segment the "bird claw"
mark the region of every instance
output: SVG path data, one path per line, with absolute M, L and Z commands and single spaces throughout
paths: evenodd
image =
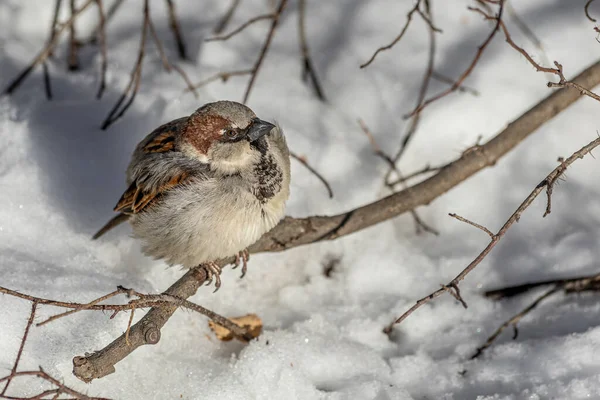
M 236 254 L 236 258 L 234 264 L 233 269 L 236 269 L 240 264 L 240 258 L 242 261 L 242 273 L 240 279 L 244 277 L 247 271 L 247 264 L 250 257 L 248 250 L 249 249 L 245 249 Z
M 220 275 L 222 270 L 220 266 L 214 262 L 209 262 L 202 265 L 205 270 L 207 275 L 206 287 L 212 285 L 213 277 L 215 280 L 215 289 L 213 293 L 220 289 L 221 283 Z

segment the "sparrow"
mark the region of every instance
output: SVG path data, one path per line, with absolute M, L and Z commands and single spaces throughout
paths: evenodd
M 243 259 L 242 278 L 246 272 L 248 257 L 247 248 L 275 226 L 284 216 L 285 204 L 289 196 L 290 172 L 289 150 L 280 127 L 260 119 L 245 105 L 231 101 L 217 101 L 203 106 L 187 117 L 176 119 L 157 128 L 140 142 L 133 153 L 126 175 L 127 188 L 113 209 L 119 213 L 92 237 L 96 239 L 115 226 L 127 220 L 132 225 L 133 236 L 141 240 L 143 253 L 156 259 L 163 259 L 168 265 L 180 265 L 186 268 L 201 266 L 207 270 L 208 284 L 216 277 L 215 292 L 221 285 L 220 276 L 221 270 L 216 260 L 236 255 L 235 269 Z

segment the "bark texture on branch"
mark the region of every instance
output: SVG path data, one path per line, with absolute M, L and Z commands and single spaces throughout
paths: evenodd
M 392 218 L 419 206 L 426 205 L 481 170 L 492 165 L 537 129 L 576 101 L 581 95 L 578 91 L 570 88 L 562 88 L 551 94 L 511 123 L 501 132 L 485 144 L 476 146 L 464 152 L 459 159 L 444 166 L 435 175 L 416 185 L 372 203 L 335 216 L 314 216 L 306 218 L 295 218 L 287 217 L 250 248 L 250 252 L 281 251 L 295 247 L 325 240 L 332 240 L 355 232 Z M 100 351 L 85 357 L 77 357 L 73 359 L 75 376 L 86 382 L 105 376 L 115 371 L 114 365 L 142 345 L 156 343 L 160 337 L 160 329 L 175 311 L 176 307 L 152 308 L 138 323 L 131 328 L 128 345 L 124 334 Z M 187 298 L 193 295 L 206 279 L 206 275 L 203 269 L 194 269 L 189 271 L 165 292 L 181 298 Z M 600 84 L 600 60 L 571 81 L 590 89 Z

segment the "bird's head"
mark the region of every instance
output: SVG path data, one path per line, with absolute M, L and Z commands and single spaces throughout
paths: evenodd
M 240 103 L 229 101 L 219 101 L 213 103 L 209 103 L 198 109 L 189 117 L 183 135 L 184 151 L 187 155 L 210 165 L 212 169 L 228 174 L 235 173 L 256 163 L 260 159 L 261 153 L 267 150 L 267 144 L 264 138 L 276 125 L 259 119 L 251 109 Z

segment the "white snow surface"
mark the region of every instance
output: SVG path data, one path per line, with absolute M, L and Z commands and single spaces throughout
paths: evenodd
M 600 399 L 600 306 L 597 295 L 555 296 L 521 321 L 517 340 L 507 330 L 481 358 L 471 361 L 469 357 L 501 323 L 530 303 L 543 289 L 496 303 L 481 296 L 483 290 L 522 282 L 595 273 L 600 253 L 598 161 L 590 157 L 577 161 L 554 191 L 552 214 L 542 219 L 546 196 L 541 195 L 478 268 L 460 285 L 468 310 L 446 295 L 419 309 L 387 337 L 381 329 L 419 299 L 451 279 L 479 253 L 490 239 L 482 232 L 447 216 L 451 211 L 496 230 L 557 162 L 597 136 L 599 103 L 585 97 L 545 125 L 492 168 L 486 169 L 419 211 L 423 219 L 440 231 L 441 236 L 417 235 L 408 214 L 341 239 L 274 254 L 253 255 L 246 278 L 239 280 L 239 270 L 224 269 L 220 291 L 202 287 L 191 300 L 228 317 L 256 313 L 264 320 L 264 334 L 249 344 L 217 341 L 202 315 L 181 310 L 167 323 L 157 346 L 143 346 L 117 365 L 115 373 L 86 385 L 72 375 L 72 357 L 103 348 L 125 330 L 129 314 L 110 315 L 87 310 L 40 327 L 33 326 L 20 363 L 20 371 L 42 368 L 66 384 L 90 395 L 124 399 Z M 149 43 L 139 95 L 124 118 L 104 132 L 98 127 L 128 81 L 139 42 L 142 1 L 127 1 L 108 28 L 109 57 L 108 90 L 102 100 L 95 100 L 100 59 L 94 47 L 81 51 L 82 71 L 67 73 L 64 41 L 49 64 L 55 100 L 46 101 L 39 67 L 13 96 L 0 98 L 0 217 L 0 285 L 36 296 L 86 303 L 123 285 L 142 292 L 160 293 L 183 273 L 144 256 L 125 225 L 94 242 L 89 236 L 111 216 L 111 209 L 124 189 L 124 171 L 135 144 L 157 125 L 192 112 L 206 102 L 222 99 L 240 100 L 249 78 L 236 77 L 201 88 L 199 100 L 185 92 L 177 73 L 165 74 L 156 49 Z M 291 148 L 306 159 L 330 181 L 336 196 L 330 200 L 321 184 L 295 160 L 288 216 L 337 214 L 388 195 L 382 181 L 387 165 L 376 157 L 356 121 L 363 118 L 382 148 L 394 152 L 408 124 L 401 116 L 415 105 L 428 51 L 425 25 L 417 17 L 402 41 L 364 70 L 358 68 L 377 48 L 397 36 L 412 1 L 383 0 L 309 1 L 307 5 L 307 32 L 312 55 L 328 101 L 322 104 L 301 80 L 296 3 L 290 0 L 248 103 L 260 117 L 281 123 Z M 406 172 L 450 161 L 482 137 L 484 142 L 552 91 L 545 86 L 550 77 L 536 71 L 498 34 L 465 84 L 480 91 L 479 97 L 458 92 L 425 109 L 421 127 L 399 165 Z M 227 42 L 205 43 L 229 1 L 176 1 L 192 61 L 179 63 L 195 82 L 221 71 L 251 67 L 270 23 L 259 22 Z M 519 15 L 543 41 L 548 59 L 561 61 L 569 77 L 594 62 L 600 45 L 583 11 L 584 1 L 537 0 L 514 3 Z M 0 5 L 0 85 L 3 89 L 33 58 L 46 41 L 53 1 L 3 0 Z M 468 1 L 433 1 L 434 21 L 444 32 L 438 36 L 437 71 L 457 78 L 492 27 L 466 8 Z M 32 304 L 6 295 L 0 296 L 0 376 L 10 372 Z M 172 59 L 177 60 L 163 2 L 152 2 L 153 19 Z M 269 9 L 268 0 L 243 0 L 228 30 Z M 11 384 L 9 395 L 29 396 L 49 386 L 37 379 L 18 378 Z M 511 22 L 512 37 L 542 62 L 546 59 Z M 89 9 L 77 26 L 83 36 L 94 26 L 96 13 Z M 323 275 L 323 265 L 333 258 L 341 260 L 329 279 Z M 39 306 L 37 322 L 61 309 Z M 430 95 L 447 87 L 434 81 Z

